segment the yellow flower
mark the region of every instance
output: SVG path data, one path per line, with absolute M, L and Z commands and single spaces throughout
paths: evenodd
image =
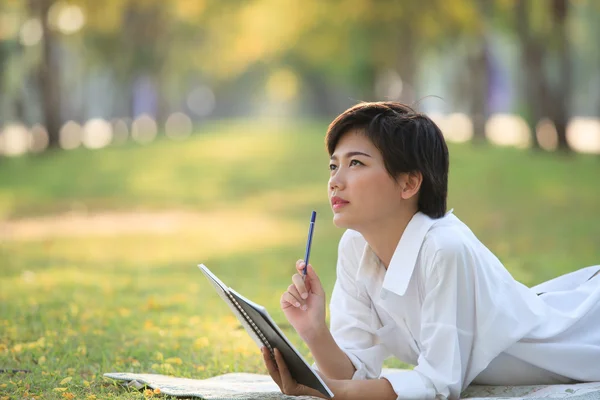
M 161 392 L 159 388 L 155 388 L 153 392 L 155 393 L 153 394 L 160 394 Z
M 183 363 L 181 359 L 182 358 L 176 357 L 170 357 L 165 360 L 165 362 L 173 364 L 182 365 Z
M 198 337 L 194 342 L 194 348 L 199 349 L 209 346 L 209 342 L 208 338 L 204 337 Z
M 132 312 L 128 309 L 124 308 L 119 308 L 118 311 L 119 315 L 123 317 L 128 317 L 131 313 Z
M 73 400 L 75 397 L 75 395 L 69 392 L 66 392 L 62 394 L 62 398 L 63 397 L 68 400 Z
M 144 392 L 144 396 L 147 397 L 152 397 L 154 394 L 152 390 L 150 389 L 146 389 Z
M 72 380 L 72 377 L 67 377 L 63 379 L 60 383 L 60 385 L 64 385 L 68 383 Z

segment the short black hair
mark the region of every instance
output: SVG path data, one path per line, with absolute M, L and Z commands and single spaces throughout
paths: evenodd
M 325 140 L 328 153 L 332 155 L 341 137 L 351 130 L 359 131 L 369 138 L 382 155 L 386 169 L 390 176 L 396 180 L 400 173 L 420 172 L 423 177 L 418 200 L 418 210 L 432 218 L 439 218 L 445 215 L 447 203 L 449 159 L 448 149 L 441 130 L 430 118 L 406 105 L 398 102 L 386 101 L 388 102 L 362 102 L 348 109 L 338 116 L 329 126 Z

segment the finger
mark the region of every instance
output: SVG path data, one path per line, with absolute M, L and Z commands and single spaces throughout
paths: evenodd
M 300 304 L 299 308 L 300 308 L 305 311 L 306 311 L 307 307 L 306 300 L 302 298 L 296 287 L 294 285 L 290 285 L 288 288 L 288 292 L 296 299 L 297 299 L 299 304 Z
M 302 279 L 306 286 L 307 290 L 307 292 L 311 292 L 310 282 L 307 278 L 307 275 L 305 275 L 304 266 L 305 268 L 305 261 L 301 259 L 299 260 L 298 260 L 296 264 L 296 268 L 298 273 L 302 278 Z
M 299 259 L 296 263 L 296 267 L 297 271 L 301 276 L 303 274 L 304 266 L 305 263 L 303 259 Z
M 300 299 L 297 298 L 292 295 L 289 291 L 293 285 L 289 285 L 291 286 L 287 291 L 283 293 L 280 300 L 281 308 L 284 309 L 291 307 L 295 307 L 297 308 L 301 307 Z
M 323 287 L 319 278 L 311 264 L 308 264 L 307 273 L 305 284 L 308 280 L 308 287 L 310 288 L 310 292 L 320 296 L 324 296 L 325 294 Z
M 282 384 L 283 392 L 286 393 L 290 392 L 291 389 L 295 387 L 297 383 L 292 377 L 280 351 L 276 347 L 274 350 L 275 355 L 275 359 L 279 372 L 280 377 Z
M 276 363 L 272 358 L 269 351 L 266 347 L 262 347 L 261 350 L 265 364 L 270 375 L 275 382 L 280 388 L 282 390 L 281 378 Z
M 309 294 L 303 278 L 300 274 L 294 274 L 292 277 L 292 281 L 294 284 L 301 299 L 307 299 Z

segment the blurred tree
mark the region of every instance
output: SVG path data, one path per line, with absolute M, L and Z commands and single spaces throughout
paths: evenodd
M 165 45 L 165 29 L 169 28 L 165 20 L 168 14 L 164 12 L 165 4 L 159 1 L 115 0 L 100 2 L 89 0 L 80 0 L 79 4 L 87 17 L 87 24 L 84 34 L 85 47 L 89 49 L 86 61 L 94 67 L 100 65 L 109 71 L 117 84 L 114 98 L 115 114 L 121 117 L 134 117 L 134 87 L 139 77 L 148 77 L 156 86 L 160 86 L 160 80 L 163 63 L 166 58 L 163 53 Z M 162 98 L 158 89 L 159 106 L 157 112 L 162 118 Z
M 443 16 L 452 15 L 452 18 L 442 18 L 445 22 L 442 26 L 443 31 L 436 37 L 432 38 L 432 43 L 429 47 L 436 46 L 442 49 L 455 49 L 456 55 L 460 63 L 454 83 L 451 87 L 460 106 L 464 103 L 464 107 L 468 112 L 473 124 L 473 143 L 479 144 L 486 142 L 485 125 L 490 113 L 489 108 L 489 87 L 490 41 L 491 31 L 490 24 L 493 2 L 489 0 L 455 0 L 452 4 L 453 11 L 449 11 L 443 8 L 439 11 Z
M 31 16 L 39 19 L 43 32 L 41 46 L 29 46 L 27 53 L 40 52 L 42 60 L 36 68 L 42 111 L 53 147 L 58 143 L 58 133 L 67 104 L 77 102 L 77 96 L 60 96 L 68 84 L 85 87 L 92 77 L 108 72 L 110 83 L 105 91 L 113 90 L 112 116 L 134 116 L 133 95 L 139 78 L 150 81 L 157 98 L 156 113 L 159 124 L 174 109 L 180 109 L 182 101 L 194 86 L 207 81 L 213 87 L 230 85 L 233 97 L 238 88 L 249 81 L 256 87 L 267 86 L 271 75 L 283 70 L 299 80 L 299 95 L 309 99 L 314 113 L 331 116 L 355 101 L 392 99 L 412 103 L 432 93 L 421 93 L 418 85 L 420 72 L 428 55 L 444 52 L 459 62 L 434 67 L 444 76 L 444 82 L 455 82 L 455 104 L 449 105 L 452 110 L 468 110 L 472 118 L 475 142 L 485 140 L 485 120 L 489 117 L 488 95 L 491 40 L 498 35 L 511 35 L 514 27 L 521 44 L 521 64 L 524 76 L 522 91 L 524 115 L 533 132 L 538 121 L 547 115 L 554 121 L 559 135 L 559 144 L 566 149 L 566 128 L 573 89 L 573 76 L 568 28 L 570 2 L 566 0 L 530 1 L 506 0 L 428 0 L 401 2 L 390 0 L 333 0 L 326 2 L 311 2 L 268 0 L 241 1 L 193 0 L 174 0 L 167 3 L 157 0 L 27 0 L 22 2 L 13 0 L 11 4 L 23 4 Z M 53 7 L 60 3 L 80 6 L 85 16 L 85 27 L 69 38 L 48 21 Z M 492 31 L 490 24 L 499 9 L 507 19 L 500 30 Z M 68 72 L 77 69 L 78 78 L 65 77 L 62 69 L 75 60 L 87 67 L 68 65 Z M 0 41 L 0 57 L 15 57 L 15 52 Z M 81 110 L 94 101 L 94 95 L 82 95 Z M 58 49 L 71 56 L 69 60 L 57 55 Z M 533 134 L 534 148 L 539 146 Z
M 135 87 L 139 79 L 146 78 L 151 81 L 157 97 L 156 117 L 159 122 L 164 122 L 171 107 L 171 92 L 181 93 L 186 91 L 190 75 L 200 75 L 211 72 L 214 79 L 232 79 L 232 74 L 222 74 L 220 58 L 231 52 L 230 48 L 215 47 L 220 32 L 228 30 L 225 25 L 213 23 L 222 18 L 220 12 L 235 19 L 235 2 L 222 2 L 191 0 L 174 0 L 167 3 L 159 0 L 113 0 L 102 2 L 91 0 L 78 0 L 88 18 L 84 40 L 89 51 L 87 61 L 93 65 L 99 64 L 109 70 L 117 83 L 114 102 L 116 115 L 135 117 L 134 102 Z M 205 40 L 210 33 L 212 42 Z
M 521 66 L 524 72 L 523 78 L 525 85 L 523 86 L 522 95 L 526 111 L 524 116 L 532 133 L 532 147 L 535 151 L 540 148 L 536 133 L 536 124 L 544 117 L 547 109 L 547 103 L 549 96 L 549 90 L 543 69 L 544 57 L 544 45 L 543 40 L 539 35 L 535 35 L 530 26 L 532 2 L 522 1 L 517 1 L 514 10 L 516 22 L 516 29 L 521 49 Z
M 61 101 L 60 66 L 57 53 L 57 35 L 49 25 L 49 11 L 55 0 L 28 0 L 28 6 L 30 15 L 38 19 L 41 25 L 42 33 L 41 39 L 42 53 L 42 59 L 38 66 L 37 75 L 39 86 L 44 123 L 48 133 L 48 149 L 59 148 L 59 134 L 62 123 L 61 110 Z
M 566 138 L 567 126 L 569 121 L 572 90 L 572 78 L 571 47 L 568 32 L 567 21 L 569 10 L 569 4 L 568 0 L 553 0 L 552 5 L 551 13 L 554 24 L 553 32 L 556 38 L 556 49 L 558 61 L 558 79 L 552 94 L 552 113 L 558 137 L 558 148 L 563 151 L 569 151 L 570 149 Z
M 522 97 L 528 110 L 524 115 L 530 127 L 532 134 L 533 149 L 538 149 L 539 145 L 536 134 L 537 123 L 544 117 L 548 117 L 554 123 L 558 138 L 558 148 L 563 151 L 570 151 L 566 138 L 566 130 L 570 114 L 570 103 L 572 87 L 571 58 L 567 26 L 569 4 L 568 0 L 554 0 L 546 2 L 530 2 L 517 0 L 514 9 L 516 24 L 516 29 L 521 47 L 521 65 L 525 73 L 524 77 L 525 83 Z M 550 66 L 555 66 L 556 76 L 552 76 Z
M 490 62 L 489 57 L 489 46 L 488 42 L 490 13 L 492 4 L 490 0 L 473 0 L 477 16 L 475 27 L 472 31 L 474 39 L 468 58 L 468 64 L 471 75 L 472 85 L 470 97 L 470 114 L 473 124 L 473 143 L 482 143 L 486 141 L 485 130 L 486 122 L 489 116 L 488 94 L 489 82 L 489 74 L 488 67 Z
M 25 47 L 20 41 L 19 29 L 27 17 L 27 2 L 13 0 L 0 3 L 0 121 L 18 121 L 25 122 L 29 120 L 25 107 L 24 93 L 29 83 L 33 65 L 38 65 L 36 57 L 26 57 Z

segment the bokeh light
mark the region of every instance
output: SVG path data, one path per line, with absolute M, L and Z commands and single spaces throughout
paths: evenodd
M 82 142 L 85 147 L 92 149 L 97 149 L 105 147 L 111 143 L 113 135 L 113 130 L 111 124 L 103 119 L 98 118 L 87 121 L 83 128 Z
M 35 45 L 40 42 L 43 34 L 42 27 L 39 19 L 35 18 L 31 18 L 26 21 L 22 26 L 20 32 L 20 41 L 22 45 L 27 46 L 31 46 Z
M 49 137 L 48 133 L 46 129 L 43 125 L 39 124 L 35 124 L 30 131 L 30 139 L 29 150 L 33 153 L 40 153 L 44 151 L 47 147 L 49 143 Z
M 166 136 L 172 139 L 181 139 L 189 136 L 192 132 L 193 128 L 193 124 L 191 118 L 184 113 L 180 112 L 175 112 L 169 116 L 165 124 L 165 132 Z
M 198 116 L 203 117 L 209 116 L 214 110 L 216 101 L 214 92 L 210 88 L 206 86 L 199 86 L 192 90 L 189 94 L 187 98 L 187 105 L 190 110 Z
M 541 148 L 548 151 L 553 151 L 557 149 L 558 143 L 558 137 L 555 125 L 549 118 L 544 118 L 540 120 L 536 126 L 536 137 Z
M 593 153 L 600 154 L 600 119 L 594 118 L 588 118 L 578 117 L 571 120 L 567 128 L 567 140 L 570 146 L 577 151 L 584 153 Z
M 379 75 L 377 80 L 375 84 L 375 90 L 377 97 L 382 99 L 389 100 L 399 100 L 403 93 L 404 87 L 404 83 L 399 74 L 395 70 L 391 69 L 387 69 Z
M 72 150 L 77 148 L 81 146 L 82 142 L 83 131 L 81 125 L 74 121 L 67 121 L 60 130 L 59 135 L 59 141 L 60 147 L 66 150 Z
M 30 133 L 28 129 L 24 124 L 14 123 L 5 126 L 0 137 L 2 141 L 2 150 L 5 155 L 12 156 L 16 156 L 24 154 L 28 151 L 30 142 Z
M 452 113 L 448 115 L 437 113 L 430 113 L 430 116 L 443 133 L 447 141 L 458 143 L 466 142 L 471 139 L 473 135 L 473 125 L 469 116 L 463 113 Z
M 520 148 L 524 148 L 530 145 L 530 130 L 525 120 L 521 116 L 506 114 L 497 114 L 489 118 L 486 124 L 486 135 L 490 142 L 500 146 L 512 146 Z
M 131 131 L 131 136 L 133 140 L 141 144 L 146 144 L 152 142 L 156 138 L 158 131 L 157 123 L 150 115 L 146 114 L 142 114 L 133 121 Z

